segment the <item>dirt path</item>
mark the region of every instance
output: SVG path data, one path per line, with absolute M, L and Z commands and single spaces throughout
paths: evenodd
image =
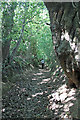
M 20 80 L 17 79 L 20 79 L 15 77 L 16 79 L 16 83 L 12 88 L 6 95 L 7 96 L 3 96 L 3 118 L 18 118 L 16 117 L 20 118 L 24 117 L 25 118 L 35 118 L 33 117 L 42 118 L 52 118 L 53 114 L 53 111 L 49 110 L 49 101 L 48 96 L 50 95 L 53 88 L 53 84 L 52 86 L 50 76 L 49 70 L 41 69 L 37 70 L 29 71 L 26 72 L 25 70 L 24 76 L 21 76 Z
M 50 71 L 45 69 L 39 69 L 24 71 L 24 74 L 15 76 L 12 78 L 13 80 L 16 79 L 16 83 L 14 83 L 13 87 L 4 95 L 3 96 L 3 107 L 2 111 L 3 115 L 3 118 L 8 118 L 6 119 L 13 118 L 49 118 L 64 117 L 64 116 L 68 118 L 70 116 L 69 107 L 71 107 L 73 105 L 73 101 L 75 101 L 75 89 L 70 89 L 72 90 L 67 89 L 66 83 L 65 80 L 65 76 L 62 72 L 61 68 L 54 70 L 52 77 L 51 76 Z

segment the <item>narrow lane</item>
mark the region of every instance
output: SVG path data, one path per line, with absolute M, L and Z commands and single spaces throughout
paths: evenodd
M 23 76 L 22 76 L 20 80 L 16 81 L 16 83 L 14 87 L 12 87 L 12 89 L 5 95 L 7 96 L 3 96 L 3 118 L 33 118 L 35 117 L 40 118 L 53 118 L 50 116 L 53 116 L 53 111 L 49 110 L 49 101 L 48 97 L 50 94 L 53 88 L 52 84 L 51 83 L 50 74 L 49 70 L 42 69 L 36 70 L 36 69 L 32 71 L 31 71 L 28 73 L 25 71 Z

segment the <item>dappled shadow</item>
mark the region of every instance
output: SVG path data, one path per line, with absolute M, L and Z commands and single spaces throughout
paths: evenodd
M 52 74 L 51 76 L 50 71 L 51 70 L 45 69 L 34 69 L 31 71 L 24 71 L 24 74 L 20 75 L 20 78 L 18 75 L 18 79 L 15 75 L 12 79 L 15 79 L 16 77 L 16 82 L 15 84 L 10 91 L 8 91 L 6 95 L 3 95 L 3 107 L 2 111 L 3 115 L 3 118 L 35 118 L 33 117 L 40 118 L 54 118 L 58 117 L 63 118 L 69 118 L 71 113 L 69 111 L 69 107 L 73 106 L 73 102 L 77 99 L 75 99 L 75 94 L 76 90 L 75 89 L 71 89 L 71 90 L 67 88 L 66 81 L 66 77 L 63 72 L 61 68 L 62 67 L 58 67 Z
M 13 117 L 17 118 L 21 117 L 22 119 L 22 117 L 27 118 L 35 118 L 33 117 L 40 118 L 51 118 L 53 115 L 53 111 L 50 110 L 48 106 L 49 102 L 49 101 L 48 97 L 52 90 L 52 88 L 48 82 L 50 81 L 50 75 L 49 70 L 43 69 L 36 69 L 32 71 L 26 71 L 28 72 L 24 71 L 23 77 L 22 74 L 19 80 L 19 75 L 17 80 L 16 76 L 15 75 L 12 79 L 16 78 L 16 83 L 12 88 L 6 95 L 5 97 L 3 94 L 3 108 L 2 110 L 3 114 L 3 118 L 15 118 Z
M 77 93 L 76 95 L 77 90 L 73 88 L 71 89 L 68 88 L 67 83 L 67 79 L 63 72 L 62 68 L 60 67 L 58 67 L 53 73 L 51 78 L 53 81 L 53 86 L 54 88 L 51 94 L 52 95 L 47 96 L 49 97 L 49 104 L 50 102 L 49 106 L 49 110 L 50 109 L 54 111 L 54 116 L 57 117 L 63 118 L 67 118 L 71 119 L 71 115 L 72 113 L 70 111 L 70 107 L 71 109 L 76 101 L 76 97 Z

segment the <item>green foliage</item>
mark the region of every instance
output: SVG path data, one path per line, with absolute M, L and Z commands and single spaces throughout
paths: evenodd
M 49 25 L 49 17 L 48 12 L 43 2 L 38 3 L 32 2 L 22 2 L 14 3 L 10 2 L 12 3 L 3 3 L 2 5 L 4 9 L 3 12 L 2 25 L 4 26 L 5 30 L 3 28 L 3 39 L 9 41 L 10 39 L 9 57 L 10 55 L 9 60 L 11 56 L 13 52 L 13 51 L 16 46 L 21 36 L 21 40 L 21 41 L 17 50 L 15 56 L 13 56 L 13 61 L 9 64 L 12 66 L 14 66 L 14 69 L 22 69 L 26 68 L 26 66 L 31 64 L 38 67 L 40 63 L 40 61 L 43 57 L 45 59 L 45 63 L 49 65 L 52 60 L 52 64 L 53 62 L 53 57 L 52 57 L 54 53 L 53 52 L 53 48 L 51 35 L 50 26 L 45 23 L 48 23 Z M 24 24 L 24 28 L 23 33 L 22 33 L 21 32 Z M 9 24 L 8 25 L 8 20 L 11 23 Z M 7 64 L 5 65 L 8 65 L 8 61 L 6 61 Z M 25 19 L 25 23 L 23 24 L 23 22 Z M 12 9 L 14 12 L 11 13 Z M 5 6 L 9 6 L 9 10 L 8 7 Z M 3 44 L 7 45 L 6 43 Z M 10 13 L 10 14 L 7 13 L 11 12 Z M 8 33 L 9 31 L 9 35 Z M 14 71 L 13 69 L 12 71 Z
M 10 35 L 13 25 L 14 21 L 13 20 L 14 14 L 15 16 L 14 10 L 16 7 L 17 3 L 13 2 L 9 3 L 2 3 L 3 14 L 2 21 L 2 36 L 3 42 L 4 42 L 10 38 L 11 37 L 11 33 Z
M 26 17 L 28 22 L 30 19 L 30 15 L 32 19 L 31 20 L 28 24 L 25 25 L 25 27 L 22 40 L 19 47 L 18 52 L 18 53 L 23 54 L 24 54 L 24 57 L 27 52 L 29 48 L 30 50 L 30 54 L 32 51 L 32 56 L 34 56 L 34 57 L 37 61 L 43 57 L 46 59 L 48 59 L 49 55 L 50 55 L 50 51 L 52 51 L 52 47 L 51 34 L 49 26 L 47 26 L 45 22 L 49 22 L 49 18 L 48 13 L 43 3 L 29 3 L 28 2 L 29 6 L 26 11 Z M 18 5 L 15 11 L 14 24 L 13 33 L 14 31 L 13 38 L 17 40 L 12 40 L 11 43 L 11 51 L 14 46 L 15 46 L 19 36 L 19 34 L 21 27 L 21 19 L 25 17 L 20 18 L 22 17 L 17 18 L 19 17 L 18 16 L 22 15 L 23 6 L 22 8 L 19 7 L 23 5 L 20 2 L 20 5 Z M 34 10 L 35 8 L 35 12 Z M 19 14 L 18 12 L 19 10 Z M 33 59 L 32 57 L 31 60 L 32 59 Z

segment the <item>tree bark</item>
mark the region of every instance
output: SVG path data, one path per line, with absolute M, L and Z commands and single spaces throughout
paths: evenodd
M 15 48 L 13 50 L 10 56 L 10 64 L 12 62 L 15 55 L 21 42 L 23 35 L 25 25 L 29 23 L 31 20 L 30 20 L 25 23 L 25 18 L 24 18 L 22 27 L 20 36 Z
M 55 19 L 55 15 L 54 6 L 55 3 L 54 2 L 52 3 L 45 2 L 45 4 L 49 12 L 50 22 L 50 28 L 52 33 L 52 37 L 54 48 L 54 50 L 60 62 L 61 66 L 63 69 L 68 79 L 68 81 L 70 85 L 70 86 L 74 87 L 74 85 L 77 89 L 76 96 L 76 101 L 72 107 L 71 105 L 70 112 L 71 110 L 71 115 L 73 119 L 74 120 L 80 120 L 80 90 L 78 89 L 80 86 L 80 67 L 78 67 L 78 65 L 73 61 L 75 60 L 73 56 L 72 56 L 70 52 L 69 53 L 66 51 L 63 52 L 65 53 L 61 52 L 60 56 L 58 53 L 58 49 L 60 46 L 59 42 L 57 41 L 61 41 L 60 35 L 57 33 L 60 33 L 60 29 L 59 28 L 57 32 L 57 30 L 56 23 L 57 19 Z M 72 23 L 71 25 L 71 29 L 67 30 L 71 32 L 69 33 L 73 32 L 70 30 L 75 30 L 73 29 L 72 28 Z M 68 72 L 67 70 L 67 66 L 66 66 L 67 64 L 69 68 L 70 68 Z M 79 46 L 78 48 L 78 57 L 80 52 L 79 50 Z M 74 19 L 76 16 L 76 12 L 74 12 L 75 13 L 74 15 Z M 78 64 L 80 64 L 79 62 L 80 62 L 79 60 Z M 64 25 L 63 25 L 64 27 L 66 26 Z M 79 16 L 80 18 L 80 13 Z M 72 21 L 71 19 L 70 21 Z M 76 28 L 74 29 L 76 30 Z M 71 69 L 70 67 L 71 65 Z
M 9 54 L 10 45 L 11 39 L 12 41 L 11 35 L 11 31 L 13 27 L 14 22 L 13 19 L 13 18 L 15 14 L 14 13 L 14 9 L 16 8 L 17 4 L 18 3 L 12 3 L 10 4 L 4 5 L 4 9 L 2 15 L 3 13 L 2 20 L 2 60 L 4 64 L 5 62 L 5 61 L 7 58 Z
M 15 48 L 14 48 L 10 57 L 10 63 L 13 59 L 14 55 L 15 55 L 18 48 L 21 42 L 22 38 L 25 25 L 25 19 L 24 19 L 21 32 L 20 36 Z
M 64 13 L 64 11 L 62 10 L 65 10 L 61 8 L 64 8 L 61 6 L 60 11 L 57 12 L 60 14 L 58 14 L 56 19 L 56 10 L 53 8 L 55 8 L 54 5 L 56 3 L 52 2 L 54 3 L 49 2 L 51 3 L 45 2 L 45 4 L 49 12 L 50 22 L 50 28 L 51 30 L 53 43 L 55 52 L 58 58 L 63 69 L 65 73 L 68 78 L 69 82 L 69 84 L 72 88 L 72 84 L 73 86 L 75 83 L 75 87 L 80 87 L 80 80 L 79 82 L 80 76 L 80 70 L 77 66 L 77 63 L 74 68 L 73 70 L 73 67 L 74 65 L 73 66 L 71 65 L 71 67 L 69 71 L 70 72 L 67 72 L 66 63 L 69 67 L 69 64 L 76 64 L 74 63 L 72 62 L 74 62 L 74 58 L 72 56 L 71 58 L 71 53 L 69 52 L 68 54 L 66 50 L 65 53 L 61 52 L 59 56 L 58 50 L 61 44 L 60 45 L 61 39 L 61 29 L 62 31 L 61 24 L 61 19 Z M 58 2 L 56 5 L 57 6 L 55 7 L 60 6 L 61 3 L 60 2 L 58 6 Z M 67 63 L 68 58 L 70 58 L 71 63 L 69 61 Z M 75 11 L 75 15 L 72 17 L 75 17 L 76 13 Z M 62 25 L 63 27 L 65 26 L 63 25 Z M 59 17 L 59 21 L 58 19 Z M 72 27 L 72 24 L 71 25 Z

